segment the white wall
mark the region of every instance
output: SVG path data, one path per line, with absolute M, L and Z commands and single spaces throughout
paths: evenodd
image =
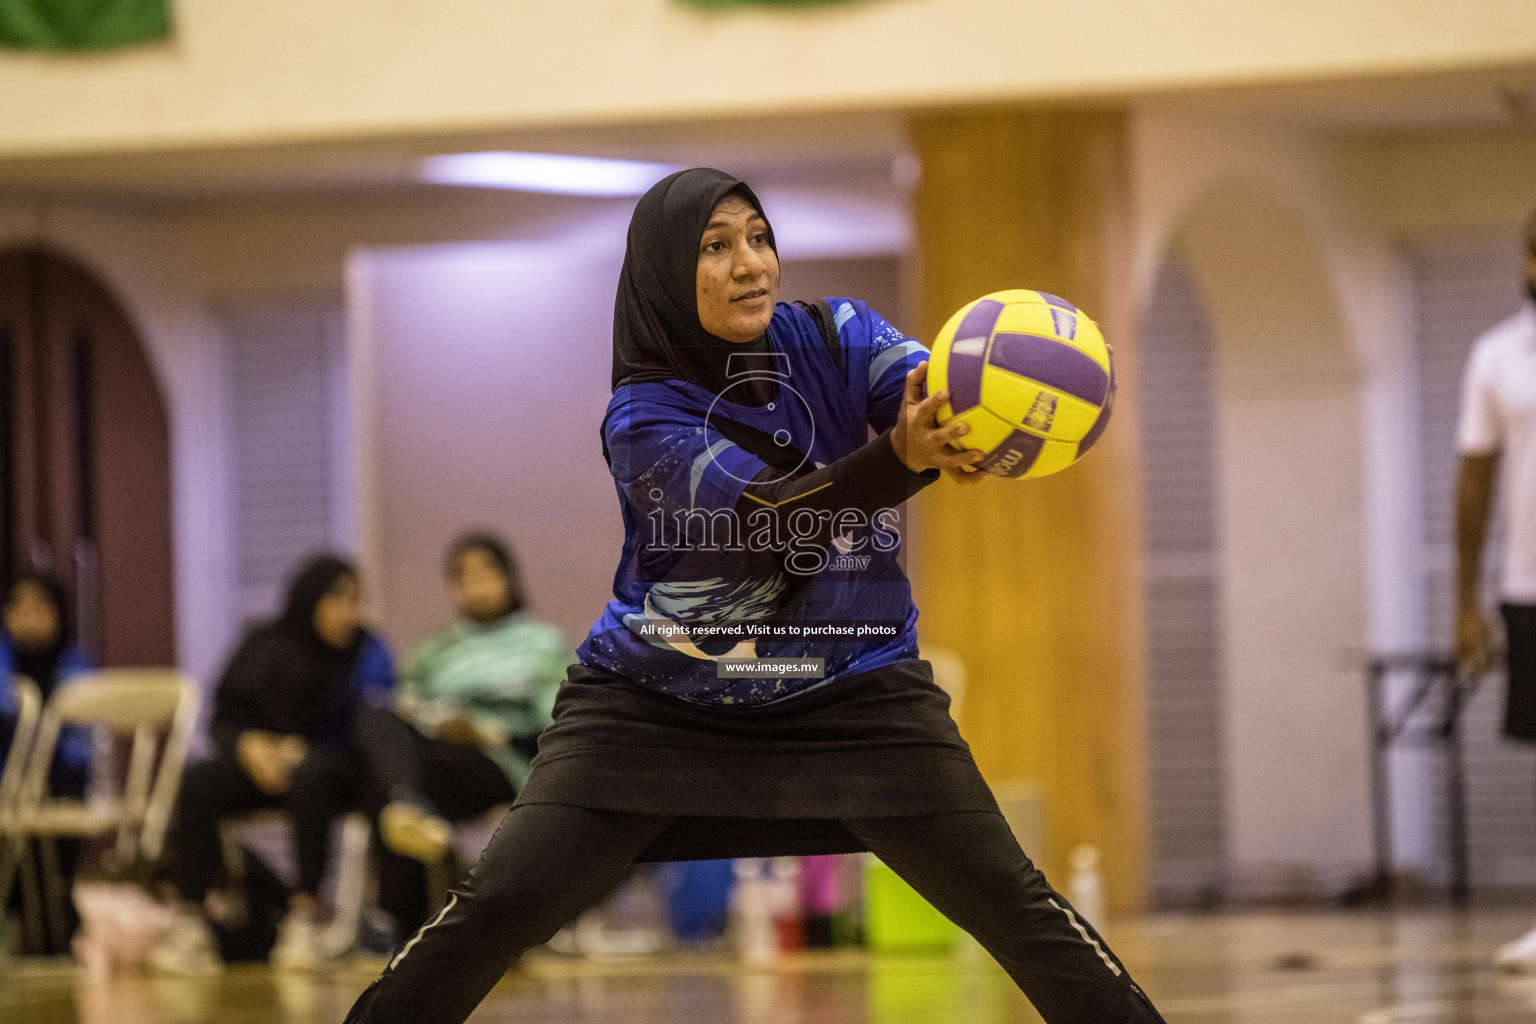
M 1510 229 L 1536 201 L 1536 132 L 1449 133 L 1345 139 L 1304 131 L 1229 110 L 1219 116 L 1170 101 L 1143 103 L 1134 124 L 1134 160 L 1139 224 L 1133 279 L 1143 308 L 1160 263 L 1174 246 L 1206 269 L 1200 279 L 1221 335 L 1223 483 L 1226 601 L 1249 606 L 1249 626 L 1229 633 L 1230 758 L 1229 797 L 1236 886 L 1262 889 L 1287 875 L 1277 856 L 1292 858 L 1291 879 L 1335 884 L 1365 866 L 1364 739 L 1361 673 L 1348 670 L 1367 651 L 1417 651 L 1425 645 L 1423 526 L 1411 285 L 1404 249 L 1410 241 Z M 1408 751 L 1391 759 L 1393 844 L 1399 868 L 1426 868 L 1434 863 L 1434 769 L 1428 756 Z M 1329 684 L 1282 705 L 1282 679 L 1265 665 L 1285 652 L 1285 636 L 1314 644 L 1292 671 Z M 1312 364 L 1267 367 L 1251 359 L 1254 345 L 1284 346 L 1322 358 Z M 1265 790 L 1295 784 L 1324 764 L 1338 773 L 1300 801 Z M 1295 519 L 1255 499 L 1266 494 L 1298 514 L 1297 494 L 1321 499 L 1305 519 Z M 1327 325 L 1314 322 L 1320 304 L 1333 307 Z M 1302 287 L 1294 275 L 1308 262 L 1312 281 Z M 1343 610 L 1343 619 L 1319 615 L 1325 605 Z M 1288 528 L 1295 555 L 1281 557 Z M 1275 531 L 1269 539 L 1253 532 L 1259 522 Z M 1275 326 L 1302 327 L 1287 338 Z M 1300 846 L 1315 841 L 1320 858 Z
M 1281 205 L 1246 195 L 1207 200 L 1186 227 L 1179 246 L 1206 296 L 1216 336 L 1217 508 L 1220 538 L 1229 848 L 1234 883 L 1260 892 L 1312 883 L 1322 888 L 1347 883 L 1363 866 L 1368 848 L 1367 731 L 1357 658 L 1365 635 L 1365 576 L 1360 376 L 1331 287 L 1303 225 Z
M 479 243 L 359 252 L 349 266 L 349 332 L 359 465 L 360 551 L 382 625 L 403 651 L 443 625 L 450 614 L 443 587 L 442 558 L 448 542 L 466 527 L 490 527 L 507 536 L 519 556 L 534 613 L 561 627 L 573 643 L 582 637 L 608 597 L 622 538 L 615 493 L 599 447 L 599 427 L 610 392 L 612 294 L 622 254 L 622 221 L 595 244 L 589 241 Z
M 1422 639 L 1422 613 L 1409 297 L 1402 264 L 1390 234 L 1372 221 L 1360 198 L 1372 186 L 1353 178 L 1328 138 L 1251 119 L 1214 116 L 1148 103 L 1135 119 L 1134 138 L 1138 217 L 1134 288 L 1145 297 L 1165 254 L 1176 246 L 1196 271 L 1217 332 L 1222 571 L 1228 776 L 1232 885 L 1261 895 L 1278 888 L 1339 887 L 1366 870 L 1369 853 L 1366 733 L 1362 663 L 1365 651 L 1417 649 Z M 1393 816 L 1398 851 L 1409 864 L 1429 862 L 1427 765 L 1420 755 L 1399 763 Z

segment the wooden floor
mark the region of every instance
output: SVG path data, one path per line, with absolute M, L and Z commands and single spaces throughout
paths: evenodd
M 1105 933 L 1173 1024 L 1311 1024 L 1315 1022 L 1406 1024 L 1536 1021 L 1536 980 L 1502 975 L 1489 966 L 1494 947 L 1536 923 L 1536 906 L 1458 916 L 1447 912 L 1241 915 L 1111 922 Z M 536 958 L 501 984 L 471 1020 L 482 1024 L 1006 1024 L 1039 1020 L 991 961 L 974 951 L 951 957 L 871 957 L 854 952 L 788 958 L 772 970 L 746 970 L 726 957 L 682 954 L 628 961 L 599 962 Z M 7 1024 L 308 1024 L 337 1022 L 383 962 L 356 962 L 319 979 L 281 977 L 264 968 L 232 968 L 216 980 L 197 982 L 136 976 L 90 985 L 66 963 L 21 960 L 0 971 L 0 1022 Z

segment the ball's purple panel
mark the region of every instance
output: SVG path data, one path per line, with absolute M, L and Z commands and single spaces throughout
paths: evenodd
M 1081 458 L 1097 441 L 1101 437 L 1109 422 L 1113 408 L 1116 386 L 1113 363 L 1111 363 L 1111 370 L 1107 396 L 1097 419 L 1092 427 L 1079 443 L 1076 457 Z
M 1044 440 L 1036 435 L 1020 431 L 1013 431 L 1008 437 L 989 452 L 976 464 L 978 468 L 1002 477 L 1016 477 L 1025 473 L 1032 467 L 1044 446 Z
M 1004 305 L 996 300 L 984 299 L 978 301 L 963 319 L 951 343 L 947 369 L 948 388 L 951 406 L 957 413 L 980 405 L 982 375 L 986 359 L 987 342 Z
M 1079 312 L 1075 306 L 1065 300 L 1051 294 L 1043 292 L 1036 292 L 1050 305 L 1054 324 L 1058 335 L 1069 340 L 1075 338 Z
M 1107 393 L 1108 375 L 1090 356 L 1055 339 L 1025 334 L 999 333 L 995 335 L 987 358 L 990 365 L 1024 376 L 1095 405 L 1102 404 Z

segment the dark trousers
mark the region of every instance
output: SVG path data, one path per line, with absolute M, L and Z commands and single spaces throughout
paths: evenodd
M 389 800 L 408 800 L 426 808 L 453 822 L 472 820 L 499 805 L 511 802 L 517 796 L 505 772 L 477 747 L 427 738 L 408 722 L 386 709 L 368 706 L 359 715 L 357 738 L 370 775 L 369 809 L 375 816 Z M 379 852 L 379 906 L 393 917 L 402 935 L 416 930 L 426 919 L 429 909 L 426 867 L 418 861 L 391 852 L 381 842 L 375 845 Z
M 516 806 L 504 819 L 483 857 L 437 917 L 398 949 L 383 974 L 363 993 L 347 1018 L 348 1024 L 457 1024 L 465 1020 L 513 962 L 606 894 L 623 869 L 663 831 L 671 819 L 547 804 Z M 1050 887 L 1021 850 L 1002 816 L 992 813 L 969 812 L 918 817 L 851 820 L 844 823 L 861 841 L 953 921 L 976 937 L 1005 969 L 1049 1024 L 1148 1024 L 1163 1020 L 1098 934 Z
M 357 804 L 362 776 L 359 758 L 350 748 L 339 745 L 315 745 L 291 774 L 287 792 L 273 796 L 261 791 L 232 756 L 225 753 L 188 765 L 183 774 L 171 828 L 168 838 L 176 885 L 183 900 L 201 904 L 222 865 L 222 848 L 218 831 L 221 820 L 259 809 L 274 808 L 285 810 L 292 820 L 293 850 L 299 873 L 297 892 L 317 895 L 328 864 L 332 820 Z
M 1536 605 L 1503 603 L 1500 608 L 1505 627 L 1507 678 L 1507 691 L 1503 730 L 1508 738 L 1527 742 L 1536 741 Z

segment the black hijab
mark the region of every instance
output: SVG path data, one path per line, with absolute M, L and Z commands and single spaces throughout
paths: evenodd
M 731 354 L 765 354 L 773 351 L 766 335 L 746 344 L 731 343 L 706 331 L 698 317 L 696 282 L 699 242 L 717 204 L 730 195 L 739 196 L 762 214 L 762 206 L 749 186 L 732 176 L 711 168 L 695 168 L 674 173 L 658 182 L 638 201 L 628 232 L 626 254 L 617 291 L 614 318 L 612 384 L 684 380 L 717 395 L 729 385 L 728 362 Z M 762 405 L 777 394 L 777 379 L 758 376 L 733 390 L 730 399 L 746 405 Z M 771 223 L 767 230 L 769 244 L 777 252 Z
M 334 730 L 349 713 L 353 702 L 353 672 L 364 638 L 361 630 L 346 648 L 335 648 L 316 632 L 313 620 L 319 603 L 343 577 L 357 575 L 353 565 L 333 555 L 319 555 L 306 562 L 291 579 L 279 618 L 249 635 L 227 667 L 216 695 L 213 727 L 215 734 L 234 735 L 247 728 L 318 738 Z
M 447 573 L 451 580 L 458 575 L 462 558 L 470 552 L 477 551 L 485 554 L 506 579 L 508 587 L 508 603 L 503 615 L 508 615 L 523 610 L 526 604 L 520 570 L 508 544 L 498 536 L 487 531 L 473 531 L 460 536 L 450 547 L 446 563 Z
M 315 631 L 314 622 L 315 613 L 321 600 L 343 577 L 356 577 L 356 570 L 348 561 L 333 555 L 323 554 L 314 557 L 304 564 L 290 580 L 283 607 L 277 622 L 278 628 L 296 640 L 309 640 L 327 647 L 331 646 Z M 359 642 L 354 638 L 353 645 Z
M 51 574 L 39 571 L 24 571 L 16 577 L 7 591 L 7 601 L 15 600 L 17 592 L 22 586 L 30 586 L 38 590 L 54 609 L 58 627 L 53 639 L 45 645 L 35 648 L 25 646 L 13 636 L 13 671 L 18 675 L 27 677 L 35 683 L 44 697 L 50 695 L 56 683 L 62 654 L 70 639 L 70 607 L 66 592 L 61 582 Z

